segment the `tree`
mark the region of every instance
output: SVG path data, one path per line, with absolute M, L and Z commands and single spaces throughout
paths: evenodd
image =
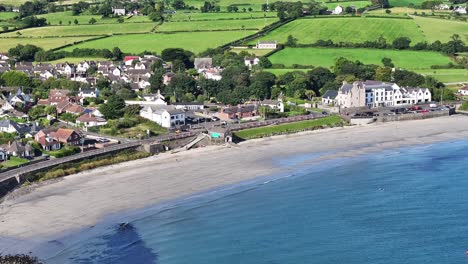
M 117 20 L 118 23 L 124 23 L 124 18 L 123 17 L 119 17 Z
M 392 69 L 388 67 L 378 67 L 376 70 L 375 76 L 375 80 L 387 82 L 389 82 L 391 81 Z
M 59 20 L 58 24 L 61 25 L 62 25 L 62 20 Z
M 197 88 L 197 86 L 195 80 L 190 76 L 182 72 L 179 72 L 174 75 L 169 84 L 166 88 L 165 90 L 166 90 L 165 94 L 168 95 L 175 95 L 178 100 L 184 98 L 185 94 L 190 93 L 194 95 L 195 96 L 196 96 L 201 93 L 200 92 Z
M 75 25 L 79 25 L 77 24 L 79 23 L 77 19 L 75 19 L 74 22 Z
M 412 72 L 404 70 L 396 70 L 393 75 L 393 80 L 401 86 L 417 87 L 422 85 L 425 83 L 425 79 L 422 75 Z
M 43 49 L 33 45 L 28 44 L 26 45 L 22 45 L 20 44 L 15 47 L 9 49 L 8 53 L 11 57 L 15 57 L 17 60 L 22 61 L 33 61 L 35 57 L 35 54 L 40 51 L 43 51 Z
M 308 80 L 312 89 L 314 90 L 316 94 L 319 94 L 320 89 L 327 83 L 335 80 L 336 75 L 329 70 L 329 69 L 321 67 L 317 67 L 312 70 L 308 72 L 307 71 Z
M 88 23 L 93 25 L 97 22 L 95 18 L 92 18 L 88 21 L 90 22 Z
M 259 66 L 263 68 L 267 69 L 272 67 L 272 64 L 270 60 L 266 57 L 261 57 L 259 60 Z
M 13 71 L 9 71 L 4 73 L 0 76 L 0 78 L 4 83 L 7 86 L 30 86 L 31 84 L 30 78 L 24 73 L 22 72 Z
M 288 35 L 287 40 L 285 44 L 287 46 L 292 47 L 296 47 L 297 45 L 297 38 L 295 38 L 291 35 Z
M 250 86 L 249 85 L 250 91 L 250 96 L 256 96 L 256 98 L 261 99 L 266 99 L 271 97 L 271 89 L 272 87 L 275 83 L 275 75 L 269 72 L 259 72 L 252 77 L 252 82 Z
M 316 93 L 312 90 L 306 90 L 304 94 L 305 94 L 305 96 L 310 100 L 308 101 L 312 100 L 312 98 L 316 96 Z
M 103 114 L 105 118 L 110 119 L 116 119 L 122 117 L 124 113 L 125 103 L 125 101 L 120 97 L 116 95 L 112 95 L 108 97 L 107 103 L 103 104 L 99 107 L 99 111 Z
M 355 13 L 355 9 L 353 7 L 349 6 L 348 5 L 345 9 L 345 13 L 348 14 L 350 14 Z
M 386 9 L 385 12 L 387 14 L 391 14 L 391 10 L 390 9 Z
M 392 43 L 393 48 L 401 50 L 404 49 L 408 49 L 410 46 L 411 40 L 409 38 L 405 37 L 398 37 L 400 38 L 396 38 Z
M 121 50 L 119 49 L 121 48 L 115 47 L 114 47 L 112 51 L 113 58 L 116 60 L 122 60 L 123 54 Z
M 384 66 L 387 67 L 393 68 L 394 66 L 393 62 L 392 64 L 392 59 L 385 57 L 381 59 L 381 61 Z
M 99 8 L 98 13 L 104 17 L 108 17 L 113 14 L 112 8 L 109 2 L 104 2 Z
M 173 4 L 172 2 L 172 7 L 177 10 L 181 10 L 186 8 L 186 5 L 184 1 L 182 0 L 174 0 Z

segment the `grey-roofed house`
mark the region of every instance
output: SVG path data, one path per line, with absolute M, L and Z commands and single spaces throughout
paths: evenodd
M 205 70 L 212 68 L 213 64 L 212 62 L 212 58 L 195 58 L 194 62 L 194 66 L 195 68 L 199 73 Z
M 13 133 L 17 133 L 20 135 L 22 135 L 28 132 L 29 130 L 26 126 L 22 124 L 18 124 L 17 122 L 10 120 L 0 120 L 0 132 Z
M 335 103 L 335 100 L 339 92 L 331 90 L 327 90 L 323 96 L 322 97 L 322 103 L 325 105 L 330 105 Z
M 185 125 L 185 111 L 181 109 L 177 109 L 173 106 L 157 105 L 146 105 L 140 111 L 140 116 L 155 122 L 163 127 L 168 128 L 174 127 L 180 125 Z

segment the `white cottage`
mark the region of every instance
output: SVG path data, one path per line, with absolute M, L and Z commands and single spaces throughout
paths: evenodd
M 144 118 L 148 119 L 162 126 L 162 127 L 169 128 L 174 127 L 180 125 L 185 125 L 185 111 L 176 108 L 172 106 L 147 105 L 143 107 L 143 108 L 140 112 L 140 116 Z

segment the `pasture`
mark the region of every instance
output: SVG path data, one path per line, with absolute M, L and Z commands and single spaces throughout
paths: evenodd
M 11 12 L 0 12 L 0 20 L 6 20 L 11 19 L 17 16 L 18 14 L 19 13 Z
M 16 46 L 19 44 L 25 45 L 28 44 L 32 44 L 40 47 L 47 50 L 60 47 L 66 45 L 85 40 L 90 39 L 89 37 L 64 37 L 60 38 L 30 38 L 26 39 L 22 38 L 0 38 L 0 52 L 7 52 L 11 48 Z
M 264 19 L 259 19 L 237 20 L 229 20 L 207 21 L 178 22 L 167 22 L 162 25 L 157 27 L 156 32 L 186 31 L 221 30 L 239 30 L 244 29 L 255 30 L 259 30 L 279 20 L 275 18 L 266 18 Z
M 99 24 L 91 25 L 87 24 L 85 25 L 57 26 L 53 26 L 37 28 L 30 28 L 18 31 L 4 34 L 0 35 L 3 37 L 17 37 L 18 32 L 20 33 L 22 37 L 59 37 L 82 36 L 95 36 L 117 34 L 142 33 L 146 33 L 151 31 L 157 24 L 155 23 L 130 23 L 126 24 Z
M 320 66 L 329 68 L 334 65 L 335 61 L 341 56 L 353 61 L 358 60 L 366 64 L 371 64 L 382 65 L 381 61 L 383 57 L 391 58 L 396 67 L 412 70 L 419 69 L 429 69 L 433 65 L 444 65 L 451 62 L 450 58 L 439 53 L 427 51 L 409 51 L 369 49 L 330 48 L 287 48 L 276 53 L 269 57 L 270 61 L 275 64 L 283 64 L 287 67 L 290 67 L 294 64 Z
M 105 61 L 109 60 L 109 59 L 97 57 L 67 57 L 69 58 L 65 58 L 57 60 L 44 62 L 45 63 L 55 64 L 60 63 L 72 63 L 77 64 L 81 62 L 88 61 L 94 61 L 96 62 L 101 61 Z M 40 62 L 35 62 L 35 64 L 38 64 Z
M 358 8 L 363 8 L 372 4 L 371 3 L 370 1 L 355 1 L 337 2 L 328 2 L 323 1 L 322 5 L 325 6 L 330 9 L 334 9 L 336 6 L 340 5 L 344 7 L 350 6 L 354 6 Z
M 450 41 L 450 37 L 454 34 L 458 34 L 465 43 L 468 43 L 468 22 L 455 21 L 443 19 L 425 17 L 415 16 L 414 21 L 420 28 L 423 34 L 429 42 L 433 42 L 439 40 L 442 42 L 446 42 Z
M 39 15 L 36 17 L 46 18 L 50 25 L 60 25 L 60 20 L 62 23 L 62 25 L 68 25 L 69 20 L 73 26 L 74 19 L 77 19 L 80 25 L 84 25 L 89 24 L 89 22 L 93 17 L 96 21 L 96 24 L 114 24 L 118 23 L 117 18 L 104 18 L 100 15 L 90 15 L 82 14 L 77 16 L 73 16 L 71 11 L 67 11 L 63 12 L 49 13 L 47 14 Z M 132 17 L 125 17 L 125 23 L 129 23 L 152 22 L 147 16 L 134 16 Z
M 420 6 L 425 0 L 389 0 L 389 2 L 391 6 L 400 7 L 405 7 L 410 5 L 411 4 L 415 5 L 416 6 Z
M 250 53 L 248 54 L 253 54 L 256 56 L 263 56 L 274 50 L 268 49 L 260 49 L 242 48 L 233 48 L 229 50 L 232 52 L 239 53 L 243 51 Z
M 275 12 L 236 12 L 232 13 L 232 12 L 226 13 L 228 12 L 210 13 L 202 13 L 198 11 L 184 11 L 180 10 L 173 14 L 167 19 L 170 21 L 185 21 L 208 20 L 243 20 L 263 18 L 276 18 L 277 16 Z
M 331 40 L 335 42 L 348 42 L 361 43 L 365 41 L 374 41 L 381 35 L 389 42 L 399 37 L 408 37 L 412 40 L 412 44 L 425 40 L 425 38 L 412 19 L 407 19 L 364 18 L 366 17 L 332 18 L 300 19 L 291 22 L 279 28 L 260 38 L 260 40 L 276 40 L 280 43 L 285 43 L 289 34 L 298 39 L 298 43 L 303 44 L 309 44 L 314 43 L 318 40 Z M 251 44 L 257 43 L 252 41 Z
M 424 75 L 431 76 L 442 82 L 448 83 L 457 82 L 468 82 L 468 70 L 464 69 L 432 69 L 428 70 L 416 70 L 416 73 L 417 72 Z
M 211 32 L 194 32 L 166 34 L 144 34 L 120 35 L 88 42 L 65 48 L 65 50 L 71 51 L 75 48 L 93 48 L 100 49 L 118 47 L 125 52 L 136 53 L 140 53 L 144 51 L 160 52 L 167 48 L 182 48 L 197 53 L 205 50 L 209 48 L 214 48 L 235 40 L 242 38 L 243 36 L 255 33 L 257 31 L 247 31 Z

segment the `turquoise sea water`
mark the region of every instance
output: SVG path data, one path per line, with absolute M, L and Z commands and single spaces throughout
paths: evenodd
M 468 257 L 465 253 L 468 249 L 468 140 L 423 146 L 409 147 L 347 159 L 331 160 L 309 168 L 301 168 L 291 176 L 269 181 L 265 179 L 225 190 L 198 196 L 182 202 L 178 202 L 165 209 L 149 208 L 132 220 L 126 228 L 120 229 L 117 225 L 118 216 L 104 224 L 101 231 L 72 245 L 61 247 L 62 241 L 52 241 L 44 247 L 55 248 L 55 255 L 46 260 L 51 263 L 123 263 L 198 264 L 213 263 L 232 264 L 245 263 L 268 264 L 305 263 L 345 263 L 349 264 L 410 263 L 468 263 Z M 304 156 L 283 159 L 279 166 L 295 163 L 296 159 L 304 160 Z

